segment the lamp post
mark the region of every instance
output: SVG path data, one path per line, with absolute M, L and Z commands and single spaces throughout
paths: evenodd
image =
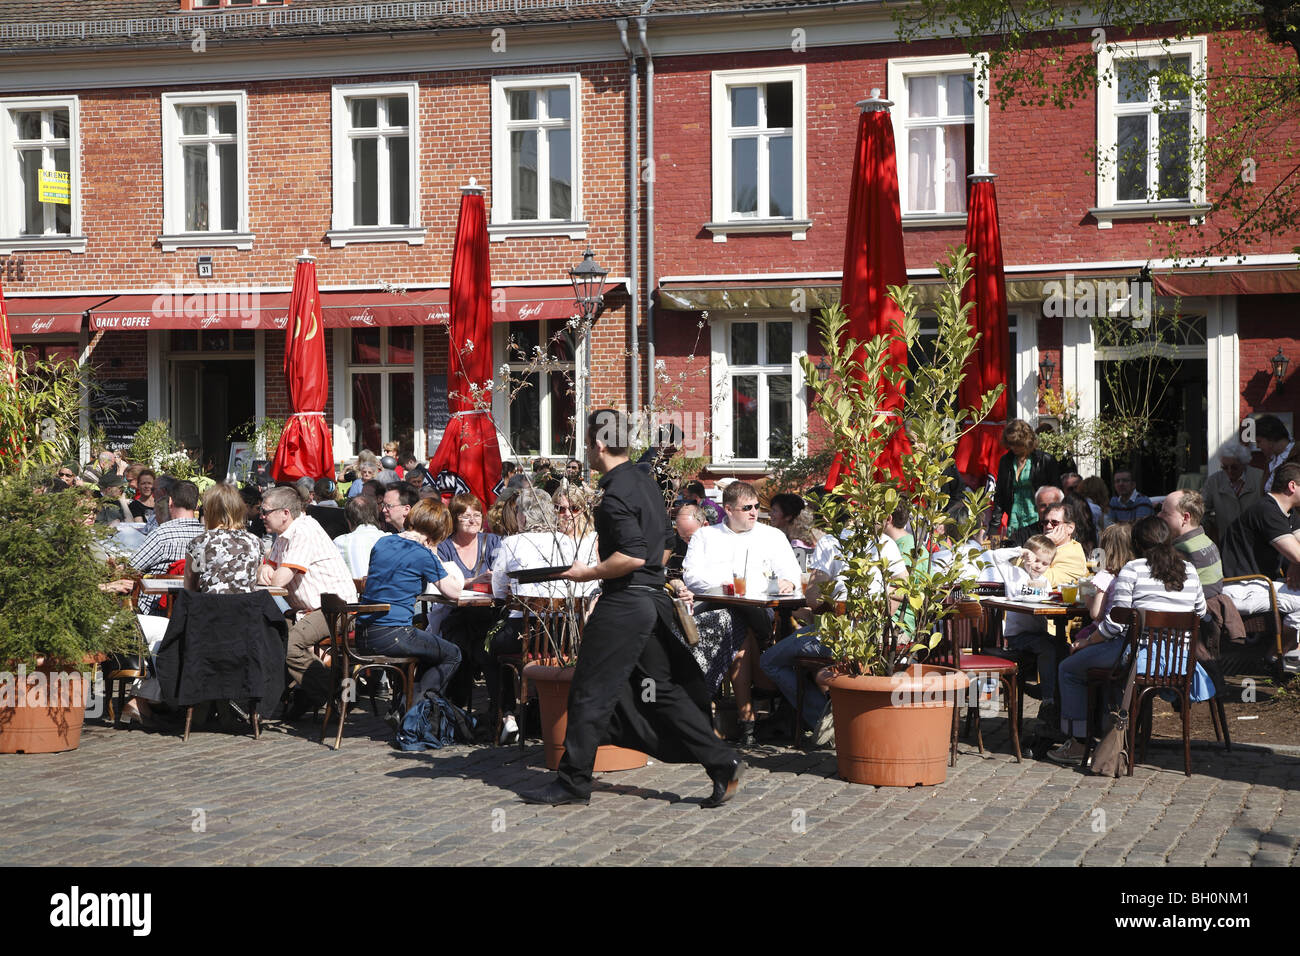
M 576 424 L 575 442 L 581 453 L 584 463 L 586 459 L 585 441 L 579 440 L 585 431 L 586 416 L 591 412 L 591 376 L 592 360 L 591 327 L 603 306 L 603 287 L 608 271 L 595 262 L 592 251 L 588 246 L 581 263 L 568 271 L 575 292 L 575 305 L 579 311 L 580 327 L 579 341 L 585 342 L 585 362 L 583 398 L 583 412 Z
M 1289 359 L 1279 346 L 1277 353 L 1270 360 L 1270 361 L 1278 390 L 1281 390 L 1289 365 Z

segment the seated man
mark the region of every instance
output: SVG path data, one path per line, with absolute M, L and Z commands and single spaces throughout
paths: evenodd
M 1293 529 L 1292 511 L 1300 502 L 1300 463 L 1284 463 L 1277 468 L 1271 490 L 1246 510 L 1225 532 L 1221 549 L 1223 569 L 1226 578 L 1258 573 L 1274 580 L 1279 611 L 1283 614 L 1285 627 L 1293 630 L 1300 627 L 1300 536 Z M 1268 588 L 1261 580 L 1226 584 L 1223 590 L 1243 616 L 1267 611 L 1270 606 Z M 1289 562 L 1285 583 L 1279 581 L 1282 557 Z
M 706 525 L 716 525 L 721 523 L 724 519 L 723 511 L 711 500 L 707 497 L 705 488 L 702 482 L 695 480 L 686 484 L 682 497 L 682 502 L 697 505 L 701 518 Z
M 189 481 L 179 481 L 172 486 L 168 503 L 168 519 L 149 534 L 130 560 L 130 565 L 143 574 L 165 574 L 174 563 L 185 560 L 188 546 L 195 538 L 206 530 L 204 524 L 196 516 L 199 499 L 198 487 Z M 159 601 L 154 596 L 142 595 L 138 601 L 141 614 L 151 614 Z
M 403 482 L 394 481 L 385 486 L 380 509 L 384 530 L 393 533 L 399 533 L 405 530 L 405 520 L 414 505 L 420 500 L 419 493 L 409 485 Z
M 1039 517 L 1039 521 L 1029 525 L 1021 527 L 1009 535 L 1009 543 L 1018 547 L 1022 547 L 1029 537 L 1045 533 L 1044 520 L 1048 508 L 1064 500 L 1064 493 L 1061 488 L 1053 485 L 1046 485 L 1038 488 L 1034 497 L 1034 504 Z
M 297 688 L 295 701 L 285 713 L 285 719 L 292 720 L 326 702 L 332 688 L 331 673 L 311 650 L 329 635 L 328 623 L 320 608 L 322 593 L 331 593 L 348 603 L 356 603 L 357 595 L 352 576 L 337 548 L 316 520 L 304 514 L 302 499 L 294 487 L 274 487 L 263 498 L 260 513 L 268 531 L 278 536 L 259 571 L 258 584 L 287 588 L 287 604 L 298 612 L 297 622 L 289 630 L 286 666 Z
M 1081 545 L 1073 539 L 1075 524 L 1069 518 L 1069 514 L 1063 503 L 1049 506 L 1043 520 L 1044 534 L 1057 548 L 1045 575 L 1046 579 L 1055 588 L 1064 583 L 1076 581 L 1085 576 L 1087 572 L 1086 556 Z
M 792 594 L 802 575 L 788 538 L 776 528 L 758 523 L 759 497 L 751 484 L 733 481 L 724 494 L 723 503 L 726 518 L 722 524 L 700 529 L 693 534 L 682 566 L 684 582 L 694 592 L 702 592 L 732 583 L 735 576 L 744 577 L 747 595 L 761 595 L 769 589 L 769 570 L 777 580 L 779 594 Z
M 686 555 L 690 540 L 705 524 L 696 505 L 684 504 L 678 510 L 674 523 L 673 532 L 667 537 L 664 564 L 668 578 L 680 578 L 682 573 L 682 565 Z
M 1124 470 L 1115 472 L 1112 479 L 1115 492 L 1109 503 L 1111 523 L 1123 522 L 1134 523 L 1142 518 L 1151 516 L 1155 510 L 1150 499 L 1137 491 L 1131 471 Z

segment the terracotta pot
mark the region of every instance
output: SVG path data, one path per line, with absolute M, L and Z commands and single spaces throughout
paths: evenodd
M 929 665 L 916 665 L 892 677 L 860 676 L 837 676 L 830 681 L 839 776 L 848 781 L 876 786 L 912 786 L 941 784 L 946 778 L 954 706 L 958 692 L 969 686 L 969 678 L 959 670 Z
M 531 662 L 524 668 L 524 677 L 536 687 L 540 706 L 540 717 L 543 735 L 545 763 L 549 770 L 557 770 L 564 751 L 563 743 L 567 729 L 567 704 L 574 668 Z M 593 772 L 610 772 L 645 767 L 648 757 L 642 752 L 611 745 L 598 747 Z
M 76 749 L 79 744 L 86 708 L 85 688 L 91 676 L 70 667 L 57 667 L 43 662 L 29 671 L 24 667 L 17 668 L 17 672 L 5 678 L 8 682 L 0 691 L 0 754 L 16 754 L 54 753 Z

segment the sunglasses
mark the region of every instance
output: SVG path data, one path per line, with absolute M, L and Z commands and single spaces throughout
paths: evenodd
M 556 507 L 555 510 L 557 514 L 577 514 L 579 509 L 571 507 Z
M 732 506 L 732 510 L 743 512 L 756 511 L 760 507 L 758 503 L 751 503 L 753 504 Z
M 263 518 L 282 510 L 288 510 L 286 509 L 273 509 L 269 510 L 263 509 L 259 509 L 260 516 Z
M 1072 523 L 1067 521 L 1047 519 L 1043 521 L 1044 528 L 1051 528 Z
M 76 477 L 73 473 L 59 472 L 57 477 L 62 478 L 66 478 L 71 479 Z

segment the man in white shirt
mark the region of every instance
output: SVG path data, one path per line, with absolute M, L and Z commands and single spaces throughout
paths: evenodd
M 682 568 L 684 583 L 694 592 L 702 592 L 732 583 L 734 577 L 744 577 L 746 594 L 757 595 L 768 592 L 770 580 L 769 571 L 774 576 L 779 594 L 792 594 L 801 575 L 800 567 L 786 536 L 775 528 L 758 523 L 759 498 L 753 487 L 746 482 L 732 482 L 724 492 L 723 501 L 725 519 L 722 524 L 701 528 L 692 535 Z

